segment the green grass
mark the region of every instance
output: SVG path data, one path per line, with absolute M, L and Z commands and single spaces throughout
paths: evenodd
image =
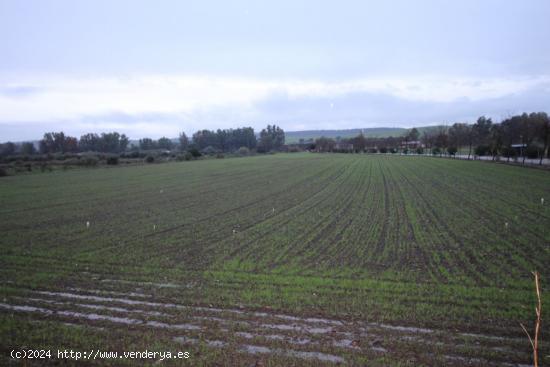
M 154 292 L 158 299 L 197 305 L 277 310 L 289 313 L 420 326 L 522 337 L 519 322 L 532 325 L 534 297 L 531 270 L 542 271 L 544 290 L 550 280 L 550 172 L 488 163 L 421 157 L 321 154 L 282 154 L 270 156 L 112 168 L 85 169 L 0 178 L 0 280 L 4 281 L 0 296 L 11 297 L 29 289 L 96 288 L 97 277 L 142 282 L 167 282 L 190 285 L 181 289 L 163 288 Z M 0 339 L 10 338 L 19 322 L 13 321 L 2 329 Z M 18 344 L 37 340 L 32 331 L 25 335 L 17 334 Z M 543 292 L 543 302 L 550 305 L 550 294 Z M 221 359 L 216 351 L 205 362 Z M 543 324 L 543 334 L 550 330 Z

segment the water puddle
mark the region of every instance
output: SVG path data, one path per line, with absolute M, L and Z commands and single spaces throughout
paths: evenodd
M 304 326 L 284 324 L 260 324 L 260 327 L 266 328 L 275 329 L 286 331 L 294 331 L 305 332 L 313 334 L 324 334 L 332 332 L 334 330 L 330 327 L 323 328 L 321 327 L 316 327 Z
M 313 340 L 306 338 L 291 338 L 276 334 L 269 334 L 271 335 L 267 335 L 263 336 L 267 339 L 274 340 L 286 341 L 294 345 L 300 345 L 317 344 L 319 343 L 315 343 L 311 341 Z
M 216 340 L 207 340 L 206 343 L 208 346 L 213 347 L 221 348 L 226 346 L 227 344 L 227 343 L 222 341 Z
M 53 311 L 42 308 L 30 306 L 15 305 L 11 305 L 2 303 L 0 303 L 0 308 L 17 311 L 32 312 L 39 312 L 47 314 L 51 314 L 54 312 Z
M 102 279 L 101 282 L 114 283 L 129 284 L 143 286 L 151 286 L 159 288 L 190 288 L 194 285 L 189 284 L 184 286 L 172 283 L 162 283 L 146 282 L 130 281 L 126 280 L 106 279 Z
M 322 361 L 337 363 L 343 363 L 345 362 L 344 358 L 326 353 L 307 351 L 286 350 L 286 349 L 271 348 L 264 346 L 245 344 L 238 349 L 241 351 L 250 354 L 279 354 L 304 359 L 316 359 Z M 198 339 L 190 338 L 183 336 L 173 338 L 173 341 L 190 344 L 195 344 L 200 343 Z M 225 342 L 217 340 L 205 340 L 205 342 L 208 346 L 221 348 L 229 345 Z M 253 337 L 253 334 L 248 333 L 247 336 Z
M 145 323 L 145 326 L 149 326 L 159 328 L 173 329 L 190 330 L 201 330 L 201 327 L 197 325 L 184 323 L 182 324 L 171 324 L 155 321 L 149 321 Z
M 312 324 L 327 324 L 341 326 L 345 325 L 342 321 L 311 317 L 312 318 L 304 318 L 282 314 L 273 314 L 262 312 L 250 312 L 234 309 L 226 309 L 211 307 L 198 307 L 178 305 L 173 303 L 162 303 L 131 299 L 127 298 L 113 297 L 96 295 L 80 294 L 65 292 L 38 291 L 37 293 L 44 295 L 78 299 L 83 299 L 101 302 L 116 302 L 131 305 L 141 305 L 146 306 L 192 310 L 208 312 L 223 313 L 230 313 L 240 315 L 247 317 L 253 316 L 265 318 L 277 318 L 281 319 Z M 323 327 L 307 326 L 299 327 L 282 324 L 264 324 L 271 327 L 283 330 L 304 330 L 307 332 L 316 334 L 329 333 L 333 329 L 329 327 Z M 151 297 L 150 295 L 139 293 L 126 293 L 110 291 L 94 290 L 84 290 L 76 288 L 70 288 L 70 290 L 88 292 L 98 294 L 110 294 L 124 296 L 132 296 L 142 298 Z M 212 318 L 213 321 L 220 321 L 221 319 Z
M 119 307 L 107 306 L 90 304 L 76 303 L 59 302 L 46 299 L 34 298 L 30 298 L 14 297 L 14 298 L 36 302 L 65 306 L 71 305 L 79 307 L 87 308 L 91 309 L 100 310 L 110 311 L 124 313 L 137 313 L 146 315 L 151 316 L 158 316 L 169 317 L 170 315 L 163 313 L 155 311 L 131 310 Z
M 341 357 L 329 354 L 318 352 L 302 351 L 279 349 L 274 349 L 263 346 L 249 345 L 244 345 L 241 347 L 241 351 L 251 354 L 280 354 L 293 357 L 304 359 L 316 359 L 322 361 L 337 363 L 343 363 L 345 360 Z
M 482 334 L 468 333 L 460 333 L 459 335 L 467 337 L 477 338 L 493 340 L 498 341 L 518 341 L 522 342 L 525 340 L 520 338 L 515 338 L 496 336 Z
M 127 298 L 102 297 L 100 296 L 84 295 L 65 292 L 59 292 L 39 291 L 35 293 L 44 295 L 53 296 L 57 296 L 66 298 L 81 299 L 92 300 L 102 302 L 115 302 L 127 304 L 132 305 L 142 305 L 154 307 L 176 308 L 181 309 L 188 309 L 188 307 L 178 305 L 169 303 L 160 303 L 127 299 Z
M 221 318 L 216 317 L 200 316 L 193 316 L 194 319 L 201 320 L 212 321 L 220 323 L 228 323 L 228 320 Z
M 137 313 L 149 316 L 159 316 L 166 317 L 171 316 L 167 314 L 155 311 L 132 310 L 130 310 L 118 307 L 111 307 L 98 305 L 86 304 L 75 303 L 74 305 L 82 307 L 91 309 L 111 311 L 115 312 L 128 313 Z
M 316 359 L 322 361 L 337 363 L 343 363 L 345 362 L 344 358 L 337 356 L 329 354 L 318 352 L 307 352 L 303 351 L 285 350 L 283 354 L 304 359 Z
M 256 354 L 260 353 L 261 354 L 272 353 L 272 349 L 268 348 L 269 347 L 250 345 L 243 345 L 241 348 L 241 350 L 247 353 L 252 354 Z
M 271 340 L 276 340 L 288 342 L 295 345 L 317 344 L 319 343 L 314 342 L 310 339 L 306 338 L 294 338 L 282 335 L 276 334 L 270 334 L 266 335 L 260 334 L 256 334 L 248 332 L 236 332 L 235 335 L 242 337 L 246 339 L 252 339 L 256 337 L 259 337 Z
M 120 296 L 128 296 L 142 298 L 151 298 L 152 296 L 147 294 L 135 292 L 127 292 L 129 293 L 122 292 L 103 290 L 89 289 L 85 289 L 69 287 L 70 288 L 66 288 L 66 289 L 77 292 L 85 292 L 97 294 L 108 294 Z
M 57 315 L 73 317 L 82 318 L 90 320 L 105 320 L 117 323 L 130 324 L 138 324 L 143 322 L 140 320 L 108 316 L 104 315 L 92 314 L 85 314 L 76 312 L 68 311 L 54 311 L 47 309 L 38 307 L 21 305 L 11 305 L 0 303 L 0 308 L 2 308 L 16 311 L 33 312 L 37 312 L 49 315 L 53 314 Z
M 334 340 L 333 342 L 333 346 L 345 348 L 356 349 L 360 349 L 358 341 L 349 339 L 342 339 L 340 340 Z
M 413 327 L 403 326 L 396 326 L 387 324 L 377 323 L 368 323 L 367 325 L 370 327 L 382 328 L 384 329 L 398 331 L 402 332 L 417 333 L 432 333 L 435 331 L 431 329 Z M 368 327 L 363 330 L 367 331 Z
M 484 360 L 477 358 L 466 357 L 450 355 L 445 355 L 444 357 L 445 359 L 455 361 L 462 362 L 468 365 L 473 363 L 477 363 L 479 364 L 485 362 Z
M 187 344 L 191 344 L 195 345 L 200 343 L 201 342 L 199 339 L 191 338 L 184 336 L 180 336 L 178 337 L 174 337 L 173 340 L 180 343 Z M 228 345 L 226 344 L 228 343 L 218 340 L 204 340 L 204 343 L 208 346 L 216 348 L 222 348 Z
M 15 305 L 11 305 L 0 303 L 0 308 L 8 309 L 16 311 L 33 312 L 37 312 L 49 315 L 56 315 L 72 317 L 90 320 L 93 321 L 109 321 L 114 323 L 118 323 L 130 325 L 138 325 L 161 328 L 180 330 L 201 330 L 201 326 L 190 324 L 171 324 L 155 321 L 147 321 L 123 317 L 119 317 L 97 314 L 92 313 L 88 314 L 70 311 L 55 311 L 39 307 Z

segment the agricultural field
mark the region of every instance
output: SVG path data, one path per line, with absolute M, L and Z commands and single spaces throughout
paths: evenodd
M 8 354 L 13 348 L 125 351 L 189 351 L 189 360 L 163 360 L 164 365 L 325 366 L 339 365 L 398 366 L 527 366 L 532 364 L 531 346 L 519 323 L 533 330 L 535 295 L 531 270 L 541 271 L 543 311 L 541 365 L 550 365 L 549 325 L 545 313 L 550 307 L 550 171 L 499 164 L 426 157 L 299 153 L 122 167 L 106 167 L 4 177 L 0 179 L 0 365 L 21 365 Z M 157 364 L 156 360 L 102 359 L 78 361 L 52 359 L 33 361 L 42 364 L 140 365 Z

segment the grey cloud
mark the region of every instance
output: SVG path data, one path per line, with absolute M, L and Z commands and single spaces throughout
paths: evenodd
M 268 123 L 277 123 L 288 131 L 297 130 L 334 129 L 372 127 L 406 127 L 445 123 L 451 124 L 455 122 L 473 122 L 480 114 L 492 117 L 497 121 L 517 113 L 539 111 L 550 111 L 550 83 L 545 83 L 526 91 L 492 99 L 474 100 L 463 97 L 450 102 L 414 101 L 382 93 L 351 93 L 330 98 L 326 97 L 292 97 L 281 91 L 272 94 L 247 108 L 240 106 L 210 108 L 189 113 L 155 113 L 129 114 L 115 111 L 106 114 L 86 115 L 71 121 L 36 121 L 12 123 L 0 120 L 0 141 L 11 140 L 17 141 L 40 138 L 45 131 L 63 130 L 69 134 L 77 136 L 87 132 L 118 131 L 135 139 L 147 136 L 155 138 L 165 135 L 176 136 L 178 131 L 184 131 L 189 134 L 201 129 L 231 128 L 241 126 L 251 126 L 258 130 Z
M 140 122 L 145 122 L 172 121 L 180 117 L 178 114 L 170 113 L 162 113 L 154 112 L 135 114 L 130 114 L 118 111 L 112 111 L 114 112 L 82 116 L 79 121 L 85 124 L 93 124 L 98 123 L 113 122 L 121 124 L 130 124 Z
M 497 98 L 478 100 L 473 100 L 463 97 L 450 102 L 416 101 L 406 99 L 387 94 L 363 92 L 343 95 L 331 98 L 323 97 L 316 97 L 290 98 L 283 94 L 275 94 L 270 96 L 257 104 L 258 115 L 268 117 L 279 122 L 288 129 L 294 125 L 305 126 L 309 129 L 324 128 L 362 127 L 377 126 L 402 126 L 406 127 L 439 123 L 452 123 L 458 121 L 474 121 L 479 115 L 487 115 L 499 120 L 511 114 L 535 111 L 550 111 L 550 84 L 541 84 L 537 87 L 521 93 L 516 93 Z

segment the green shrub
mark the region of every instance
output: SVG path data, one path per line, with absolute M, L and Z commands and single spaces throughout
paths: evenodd
M 76 164 L 83 166 L 95 166 L 98 164 L 99 160 L 97 157 L 89 155 L 85 156 L 83 156 L 80 160 L 72 161 L 70 162 L 77 162 Z
M 219 153 L 219 150 L 211 146 L 208 146 L 203 149 L 202 149 L 201 153 L 203 154 L 212 155 Z
M 109 165 L 117 165 L 119 162 L 119 157 L 115 155 L 107 157 L 106 162 Z
M 120 156 L 122 158 L 131 158 L 135 159 L 140 158 L 145 158 L 146 155 L 136 150 L 134 151 L 121 153 Z
M 420 147 L 419 146 L 416 150 L 417 155 L 418 154 L 422 154 L 424 153 L 424 149 Z
M 193 159 L 193 156 L 191 152 L 186 152 L 184 155 L 184 160 L 189 161 Z
M 478 146 L 477 146 L 474 151 L 475 155 L 480 156 L 484 156 L 488 154 L 489 150 L 490 150 L 488 146 L 482 145 Z
M 151 155 L 149 155 L 145 158 L 145 162 L 148 163 L 153 163 L 155 161 L 155 157 Z
M 83 165 L 82 163 L 81 165 L 81 160 L 76 158 L 73 158 L 66 160 L 63 162 L 63 166 L 68 166 Z
M 238 155 L 245 156 L 250 154 L 250 152 L 249 148 L 248 148 L 244 146 L 240 147 L 237 151 Z
M 4 177 L 9 175 L 8 174 L 7 171 L 3 168 L 0 167 L 0 177 Z
M 195 148 L 191 148 L 188 152 L 192 154 L 191 155 L 195 158 L 197 158 L 201 156 L 202 154 L 198 151 L 199 150 Z
M 43 162 L 40 166 L 41 172 L 45 172 L 47 171 L 51 172 L 53 170 L 52 167 L 47 164 L 48 163 Z

